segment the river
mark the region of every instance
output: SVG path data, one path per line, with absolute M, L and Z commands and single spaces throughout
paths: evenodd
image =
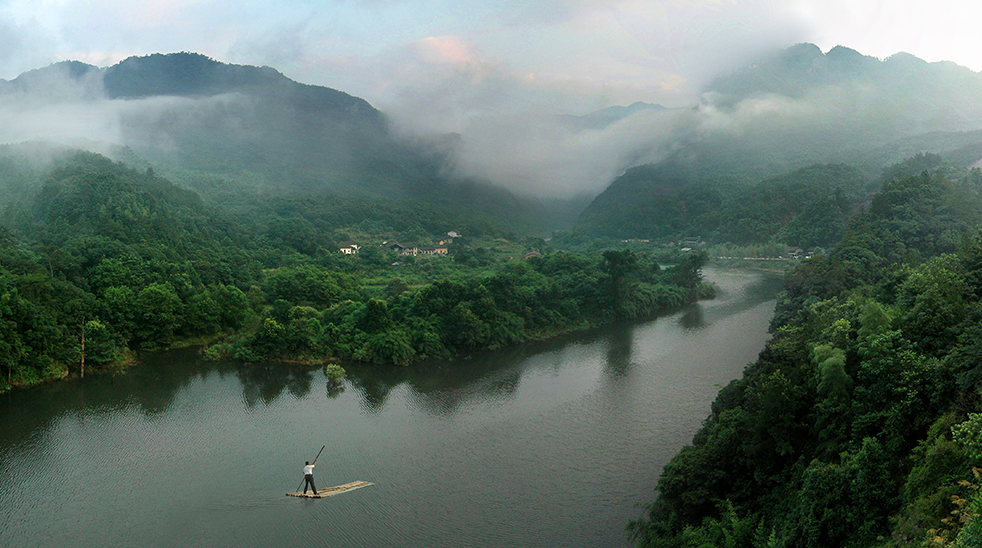
M 720 386 L 737 377 L 763 347 L 780 282 L 749 271 L 705 269 L 706 279 L 717 284 L 720 296 L 644 322 L 624 323 L 585 333 L 452 361 L 407 367 L 351 365 L 342 389 L 330 389 L 321 368 L 293 365 L 206 363 L 190 350 L 154 354 L 124 375 L 93 376 L 0 395 L 0 545 L 13 547 L 108 546 L 564 547 L 617 547 L 630 545 L 624 528 L 652 498 L 660 469 L 696 432 Z M 314 471 L 318 489 L 362 479 L 375 485 L 321 500 L 286 497 L 301 482 L 303 461 L 311 459 L 326 445 Z

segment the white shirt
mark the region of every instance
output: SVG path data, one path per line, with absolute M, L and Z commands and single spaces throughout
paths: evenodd
M 305 475 L 312 475 L 314 466 L 316 466 L 313 464 L 309 464 L 311 465 L 305 465 L 303 469 Z

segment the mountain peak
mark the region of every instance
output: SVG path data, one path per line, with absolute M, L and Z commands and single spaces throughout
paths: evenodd
M 18 93 L 29 97 L 31 101 L 37 101 L 41 102 L 55 100 L 61 101 L 71 98 L 77 98 L 81 97 L 90 99 L 100 96 L 102 91 L 99 67 L 76 61 L 62 61 L 45 67 L 25 72 L 10 81 L 0 80 L 0 93 Z
M 822 58 L 824 55 L 821 50 L 817 45 L 810 43 L 799 43 L 782 50 L 779 54 L 780 59 L 787 63 L 808 63 Z
M 107 69 L 104 80 L 107 92 L 111 98 L 136 98 L 156 95 L 207 96 L 231 91 L 239 88 L 289 82 L 287 78 L 273 68 L 226 64 L 197 53 L 182 52 L 167 54 L 153 54 L 141 57 L 130 57 Z
M 898 52 L 886 58 L 883 62 L 889 65 L 914 68 L 928 65 L 928 62 L 921 59 L 907 52 Z
M 859 78 L 876 79 L 890 72 L 915 72 L 930 64 L 908 53 L 898 53 L 882 61 L 874 57 L 866 56 L 852 49 L 840 45 L 823 54 L 818 46 L 808 43 L 802 43 L 760 57 L 740 69 L 712 81 L 705 91 L 718 93 L 721 98 L 719 105 L 734 104 L 752 95 L 775 94 L 796 98 L 813 89 L 823 86 L 843 83 Z

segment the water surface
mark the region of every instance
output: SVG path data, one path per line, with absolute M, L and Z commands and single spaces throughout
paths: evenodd
M 613 325 L 596 331 L 453 361 L 401 367 L 352 365 L 342 390 L 330 389 L 321 368 L 264 364 L 202 363 L 192 350 L 154 355 L 125 375 L 93 377 L 0 395 L 0 546 L 226 546 L 569 547 L 629 545 L 624 526 L 641 515 L 640 503 L 651 502 L 660 468 L 695 434 L 720 386 L 737 377 L 763 346 L 779 282 L 747 271 L 706 269 L 707 278 L 719 287 L 719 297 L 645 322 Z M 314 475 L 319 488 L 362 479 L 376 485 L 330 498 L 311 500 L 283 496 L 300 484 L 302 463 L 312 458 L 325 445 Z

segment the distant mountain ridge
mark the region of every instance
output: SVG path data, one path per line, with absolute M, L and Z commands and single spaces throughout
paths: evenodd
M 982 88 L 982 78 L 970 69 L 947 61 L 929 63 L 910 54 L 901 52 L 881 60 L 840 45 L 824 53 L 814 44 L 804 43 L 765 55 L 729 74 L 718 77 L 708 84 L 706 91 L 721 94 L 731 102 L 741 100 L 753 95 L 772 93 L 789 97 L 800 97 L 817 87 L 848 84 L 858 81 L 870 84 L 902 84 L 896 91 L 906 93 L 916 89 L 940 89 L 954 82 L 965 87 L 961 96 L 968 97 Z
M 168 54 L 155 54 L 139 57 L 130 57 L 112 66 L 103 68 L 76 61 L 63 61 L 47 67 L 26 72 L 11 81 L 0 80 L 0 93 L 20 92 L 32 92 L 49 85 L 58 77 L 67 77 L 70 81 L 79 82 L 96 77 L 100 78 L 101 87 L 108 99 L 138 99 L 159 96 L 171 96 L 197 98 L 232 93 L 278 96 L 295 100 L 298 104 L 325 110 L 329 107 L 338 112 L 359 113 L 381 120 L 381 113 L 364 100 L 334 89 L 295 82 L 270 66 L 259 67 L 224 63 L 196 53 L 183 52 Z
M 420 209 L 461 212 L 469 208 L 477 215 L 509 227 L 535 228 L 543 214 L 538 204 L 482 182 L 457 180 L 447 174 L 445 153 L 391 134 L 387 118 L 365 100 L 334 89 L 295 82 L 274 69 L 222 63 L 199 54 L 186 52 L 132 57 L 104 69 L 71 60 L 24 73 L 12 81 L 0 81 L 0 101 L 6 96 L 32 106 L 69 105 L 72 111 L 92 110 L 102 124 L 117 124 L 111 138 L 140 157 L 150 160 L 170 179 L 182 183 L 212 200 L 238 200 L 245 194 L 329 196 L 403 204 Z
M 667 108 L 659 104 L 655 104 L 638 101 L 628 106 L 612 106 L 580 116 L 572 115 L 561 115 L 560 120 L 570 126 L 580 129 L 602 129 L 627 117 L 642 111 L 661 112 Z
M 801 44 L 761 57 L 730 74 L 719 77 L 706 87 L 701 104 L 679 120 L 671 153 L 658 163 L 634 167 L 612 182 L 582 213 L 576 226 L 587 233 L 614 237 L 653 238 L 670 236 L 671 227 L 651 220 L 652 212 L 667 207 L 666 197 L 706 187 L 754 186 L 767 178 L 789 173 L 809 165 L 846 163 L 862 169 L 867 180 L 876 179 L 884 168 L 920 152 L 937 153 L 962 166 L 973 165 L 982 158 L 982 75 L 950 62 L 928 63 L 903 52 L 881 61 L 841 46 L 824 53 L 813 44 Z

